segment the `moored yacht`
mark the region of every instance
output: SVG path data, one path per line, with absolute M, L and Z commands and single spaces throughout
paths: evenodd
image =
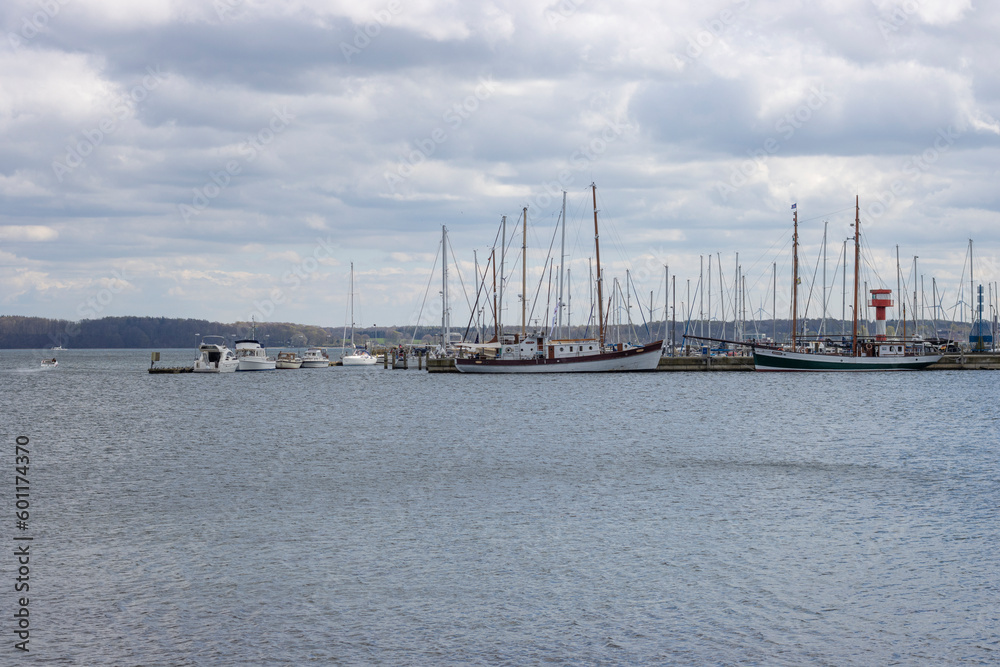
M 302 356 L 302 368 L 325 368 L 330 366 L 330 360 L 326 351 L 322 348 L 317 347 L 313 347 L 306 350 Z
M 348 354 L 345 354 L 341 359 L 343 366 L 362 366 L 375 365 L 378 360 L 366 350 L 362 348 L 356 348 Z
M 239 362 L 233 351 L 226 346 L 224 338 L 220 336 L 204 336 L 198 349 L 199 355 L 194 364 L 193 372 L 200 373 L 216 373 L 233 372 L 237 370 Z
M 268 357 L 265 349 L 261 346 L 257 340 L 251 339 L 236 340 L 236 355 L 239 361 L 238 371 L 276 370 L 276 359 L 272 357 Z
M 303 359 L 297 356 L 297 354 L 293 352 L 282 352 L 278 354 L 276 361 L 276 369 L 298 369 L 302 367 L 303 363 Z

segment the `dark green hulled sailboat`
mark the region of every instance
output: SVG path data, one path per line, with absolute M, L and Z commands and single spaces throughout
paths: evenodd
M 868 340 L 860 340 L 858 336 L 858 289 L 860 254 L 860 218 L 859 201 L 856 196 L 854 301 L 851 348 L 835 352 L 811 351 L 797 344 L 796 335 L 797 322 L 796 318 L 798 273 L 797 250 L 797 209 L 794 216 L 793 253 L 793 290 L 792 337 L 790 350 L 755 346 L 753 350 L 755 369 L 761 371 L 865 371 L 892 370 L 921 370 L 940 360 L 941 356 L 922 342 L 907 342 L 903 340 L 888 340 L 885 327 L 885 309 L 893 304 L 888 296 L 890 290 L 872 290 L 871 305 L 877 309 L 876 335 Z

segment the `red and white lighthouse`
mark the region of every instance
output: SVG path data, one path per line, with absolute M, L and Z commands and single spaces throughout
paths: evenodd
M 891 299 L 892 290 L 888 289 L 871 289 L 871 299 L 870 306 L 876 308 L 875 337 L 877 341 L 884 341 L 887 339 L 886 332 L 886 308 L 894 306 Z

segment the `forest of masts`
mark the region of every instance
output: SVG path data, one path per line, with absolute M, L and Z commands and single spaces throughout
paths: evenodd
M 435 334 L 448 343 L 489 341 L 498 333 L 544 332 L 559 340 L 597 337 L 597 314 L 594 257 L 587 257 L 587 275 L 574 275 L 565 252 L 565 192 L 563 207 L 537 284 L 527 284 L 527 268 L 522 260 L 527 250 L 523 222 L 527 215 L 526 207 L 512 226 L 504 215 L 488 257 L 482 259 L 474 252 L 475 281 L 468 290 L 444 225 L 437 255 L 442 258 L 440 301 L 426 299 L 436 271 L 437 256 L 418 319 L 427 311 L 440 311 L 441 331 Z M 741 264 L 738 252 L 728 268 L 720 253 L 699 256 L 699 275 L 680 279 L 666 264 L 641 268 L 642 282 L 656 282 L 657 289 L 643 291 L 629 268 L 623 276 L 611 276 L 602 268 L 606 342 L 642 343 L 663 339 L 668 350 L 701 343 L 685 336 L 741 341 L 771 341 L 780 345 L 791 339 L 791 270 L 780 280 L 778 261 L 750 277 Z M 890 336 L 967 343 L 970 331 L 977 322 L 996 340 L 1000 295 L 997 282 L 976 283 L 973 259 L 973 243 L 970 239 L 959 283 L 948 288 L 919 272 L 918 256 L 902 263 L 897 245 L 892 315 L 886 325 Z M 824 222 L 823 243 L 812 267 L 800 257 L 797 338 L 838 339 L 851 336 L 853 312 L 853 238 L 843 240 L 835 263 L 828 258 L 827 226 Z M 869 289 L 886 287 L 884 280 L 858 282 L 859 336 L 874 330 L 874 309 L 869 306 Z M 453 323 L 449 274 L 457 274 L 470 315 Z M 861 275 L 877 274 L 862 258 Z M 559 255 L 552 253 L 558 235 L 562 240 Z

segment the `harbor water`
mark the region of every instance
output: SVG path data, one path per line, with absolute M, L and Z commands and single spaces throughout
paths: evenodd
M 368 367 L 202 375 L 150 375 L 148 350 L 68 350 L 52 370 L 38 368 L 47 351 L 0 352 L 0 428 L 6 448 L 5 551 L 13 553 L 15 437 L 30 439 L 31 547 L 30 662 L 79 665 L 388 664 L 960 665 L 1000 663 L 1000 527 L 1000 413 L 996 375 L 990 371 L 848 374 L 678 373 L 513 376 L 442 375 Z M 2 559 L 3 659 L 23 657 L 14 647 L 15 558 Z M 161 365 L 192 364 L 194 350 L 165 351 Z

